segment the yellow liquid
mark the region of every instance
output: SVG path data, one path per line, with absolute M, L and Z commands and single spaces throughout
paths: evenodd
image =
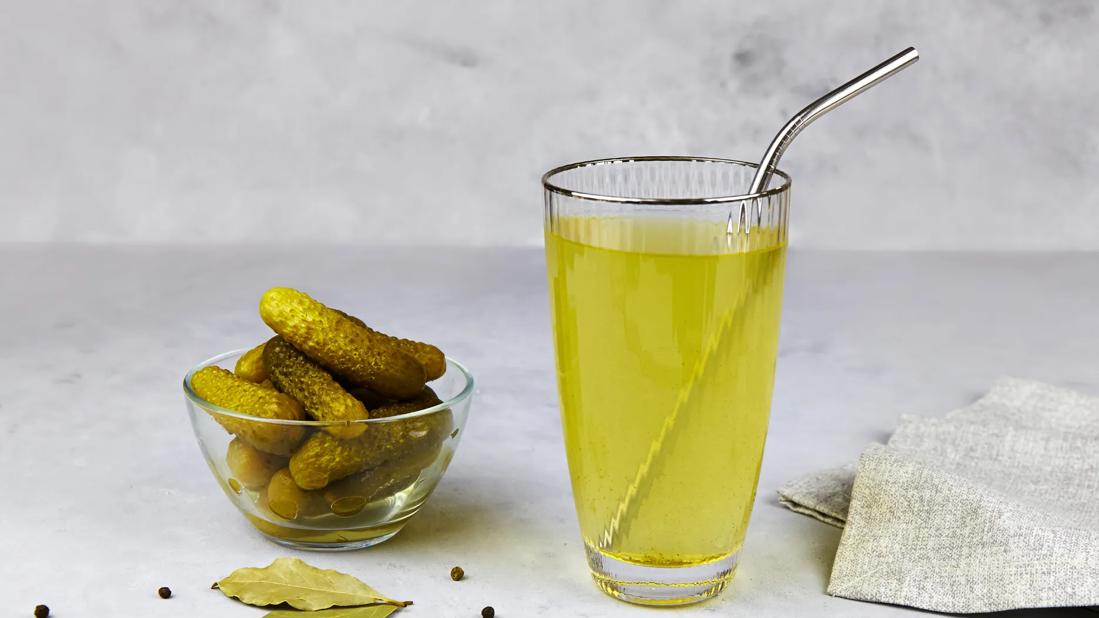
M 546 233 L 546 249 L 564 433 L 574 496 L 582 533 L 589 548 L 623 561 L 652 566 L 693 566 L 726 558 L 741 548 L 751 511 L 766 436 L 778 340 L 785 254 L 785 236 L 766 228 L 730 234 L 724 223 L 664 218 L 583 217 L 557 219 Z

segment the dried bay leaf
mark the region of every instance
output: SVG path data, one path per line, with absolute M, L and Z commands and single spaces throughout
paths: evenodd
M 345 607 L 309 612 L 305 614 L 297 610 L 278 610 L 267 613 L 263 618 L 302 618 L 306 616 L 310 618 L 385 618 L 400 608 L 393 605 L 372 605 L 374 606 Z
M 215 584 L 226 596 L 233 597 L 244 603 L 255 606 L 265 606 L 287 604 L 298 610 L 321 610 L 333 607 L 349 607 L 378 604 L 403 607 L 411 603 L 391 599 L 354 577 L 337 571 L 316 568 L 297 558 L 279 558 L 266 567 L 238 569 Z

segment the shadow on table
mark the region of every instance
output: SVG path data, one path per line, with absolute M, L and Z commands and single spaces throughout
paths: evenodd
M 436 547 L 458 538 L 471 536 L 478 530 L 492 529 L 503 524 L 502 513 L 484 500 L 483 493 L 476 488 L 467 487 L 465 491 L 454 488 L 440 487 L 429 499 L 418 514 L 414 516 L 403 531 L 392 539 L 386 542 L 387 548 L 401 548 L 414 549 L 422 545 L 430 545 Z
M 773 495 L 766 501 L 766 507 L 781 510 L 784 515 L 791 518 L 791 525 L 798 526 L 796 533 L 801 541 L 790 546 L 806 553 L 807 561 L 815 565 L 815 571 L 821 592 L 826 590 L 829 582 L 831 570 L 842 532 L 839 528 L 817 521 L 807 516 L 792 512 L 779 502 L 777 495 Z

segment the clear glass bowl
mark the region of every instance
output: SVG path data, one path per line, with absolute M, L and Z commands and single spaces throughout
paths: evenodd
M 350 421 L 367 425 L 366 432 L 387 432 L 387 438 L 415 440 L 419 448 L 411 448 L 372 468 L 312 491 L 298 490 L 286 472 L 276 473 L 270 484 L 263 477 L 285 466 L 285 458 L 261 455 L 257 473 L 236 478 L 226 457 L 235 438 L 215 420 L 215 415 L 245 420 L 251 423 L 286 426 L 287 430 L 311 433 L 339 423 L 315 421 L 295 421 L 261 418 L 214 405 L 198 396 L 191 387 L 192 374 L 211 364 L 231 370 L 245 349 L 220 354 L 195 366 L 185 377 L 183 386 L 188 412 L 198 444 L 212 472 L 227 497 L 263 535 L 278 544 L 300 549 L 340 551 L 373 546 L 395 536 L 424 504 L 441 479 L 458 446 L 467 419 L 474 382 L 471 374 L 459 363 L 448 358 L 446 374 L 429 384 L 443 403 L 421 410 L 384 418 Z M 268 484 L 274 496 L 268 497 Z M 435 436 L 425 441 L 423 435 Z

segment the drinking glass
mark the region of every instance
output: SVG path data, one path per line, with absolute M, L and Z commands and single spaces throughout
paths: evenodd
M 734 574 L 754 499 L 767 429 L 777 351 L 786 247 L 790 178 L 778 171 L 762 193 L 746 194 L 757 165 L 733 160 L 687 157 L 635 157 L 581 162 L 552 169 L 544 175 L 546 252 L 562 422 L 575 504 L 592 574 L 601 589 L 620 600 L 649 605 L 680 605 L 708 599 L 724 589 Z

